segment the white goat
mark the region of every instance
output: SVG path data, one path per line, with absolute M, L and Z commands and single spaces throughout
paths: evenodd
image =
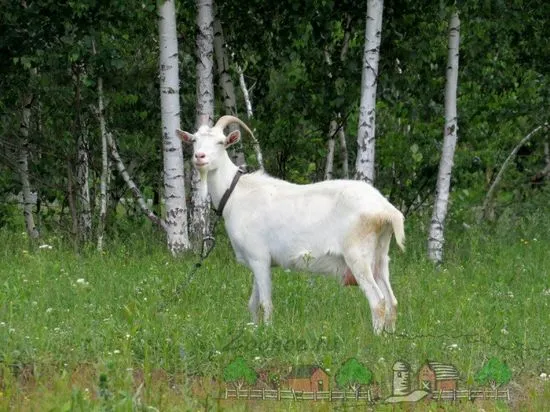
M 394 332 L 397 302 L 390 285 L 388 252 L 393 231 L 399 246 L 403 249 L 404 233 L 404 216 L 380 192 L 365 182 L 349 180 L 336 180 L 304 185 L 294 184 L 271 177 L 262 172 L 246 174 L 239 179 L 241 173 L 228 156 L 226 149 L 241 139 L 238 129 L 225 136 L 223 130 L 228 124 L 237 122 L 253 136 L 249 128 L 238 117 L 222 116 L 214 127 L 202 125 L 194 135 L 177 129 L 177 133 L 183 142 L 193 144 L 193 164 L 199 171 L 213 203 L 224 217 L 226 229 L 238 261 L 249 267 L 254 272 L 254 283 L 249 305 L 253 320 L 257 324 L 259 304 L 263 309 L 264 321 L 269 322 L 272 311 L 271 288 L 271 266 L 278 265 L 282 267 L 343 276 L 348 280 L 354 276 L 367 298 L 370 306 L 374 331 L 378 334 L 384 329 Z

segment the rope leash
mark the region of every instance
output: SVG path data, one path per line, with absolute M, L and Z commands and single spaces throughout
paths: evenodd
M 186 289 L 193 280 L 196 275 L 198 271 L 202 266 L 204 261 L 208 258 L 214 248 L 216 244 L 216 240 L 214 236 L 217 225 L 221 218 L 220 216 L 216 216 L 209 235 L 204 236 L 202 240 L 199 260 L 194 264 L 186 279 L 174 288 L 174 292 L 178 297 Z

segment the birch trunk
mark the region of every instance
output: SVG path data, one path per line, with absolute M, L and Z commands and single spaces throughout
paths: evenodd
M 438 175 L 434 205 L 428 240 L 428 258 L 437 263 L 441 263 L 443 259 L 445 219 L 447 212 L 454 155 L 457 139 L 457 94 L 460 34 L 460 23 L 458 12 L 453 12 L 449 21 L 448 60 L 446 74 L 445 101 L 445 118 L 444 139 Z
M 19 156 L 18 161 L 18 171 L 22 187 L 23 205 L 23 211 L 26 229 L 28 235 L 31 239 L 35 239 L 40 235 L 35 225 L 32 209 L 34 204 L 30 184 L 28 165 L 29 149 L 28 145 L 31 111 L 33 96 L 30 94 L 23 98 L 22 116 L 20 126 Z
M 239 77 L 239 82 L 241 90 L 243 94 L 248 119 L 252 119 L 253 115 L 253 111 L 249 91 L 247 87 L 242 68 L 237 65 L 237 69 Z M 255 152 L 260 171 L 265 171 L 263 160 L 263 156 L 260 145 L 258 141 L 254 136 L 250 136 L 253 140 L 253 148 Z
M 76 175 L 78 190 L 78 205 L 79 237 L 81 242 L 88 242 L 90 239 L 92 228 L 92 221 L 90 201 L 89 176 L 89 144 L 87 130 L 83 130 L 79 133 L 78 144 L 78 155 Z
M 361 87 L 361 97 L 357 139 L 358 147 L 356 162 L 356 179 L 373 183 L 375 176 L 375 141 L 376 137 L 375 130 L 376 96 L 378 77 L 379 49 L 380 50 L 383 9 L 383 0 L 367 0 L 367 8 L 364 49 L 363 63 Z
M 196 120 L 195 125 L 196 129 L 203 125 L 213 126 L 214 106 L 213 63 L 213 46 L 214 40 L 213 17 L 213 0 L 196 0 L 197 14 L 197 33 L 196 44 L 197 62 L 196 67 L 197 79 L 196 92 L 197 90 Z M 206 175 L 201 176 L 197 170 L 193 168 L 192 175 L 192 208 L 190 229 L 194 247 L 199 248 L 203 238 L 208 235 L 209 221 L 209 201 L 206 191 Z
M 345 132 L 344 125 L 342 124 L 338 131 L 339 140 L 340 146 L 340 157 L 342 165 L 342 176 L 345 180 L 349 178 L 348 151 L 347 150 L 347 144 Z
M 77 137 L 76 160 L 75 172 L 76 176 L 75 204 L 76 208 L 78 229 L 77 232 L 77 238 L 81 244 L 89 241 L 92 229 L 92 221 L 89 182 L 89 143 L 87 127 L 84 124 L 82 117 L 81 76 L 83 69 L 81 65 L 75 63 L 72 67 L 73 78 L 75 91 L 75 112 L 74 133 Z
M 483 213 L 483 217 L 488 220 L 494 220 L 494 208 L 492 204 L 493 199 L 496 189 L 500 183 L 502 179 L 504 172 L 521 147 L 527 143 L 539 130 L 544 129 L 545 125 L 540 125 L 534 129 L 527 135 L 517 144 L 509 155 L 505 160 L 495 178 L 488 191 L 484 201 L 482 209 Z
M 220 21 L 216 18 L 214 21 L 214 49 L 216 60 L 216 66 L 220 84 L 220 90 L 222 94 L 222 99 L 226 115 L 238 116 L 235 90 L 232 78 L 231 79 L 229 60 L 226 51 L 226 45 L 222 27 Z M 241 141 L 236 145 L 232 146 L 230 153 L 233 162 L 239 166 L 245 166 L 245 158 Z M 227 128 L 230 132 L 240 128 L 234 123 Z
M 148 218 L 155 224 L 159 226 L 168 233 L 170 230 L 169 225 L 155 214 L 148 206 L 141 192 L 135 183 L 131 178 L 118 152 L 115 141 L 112 135 L 109 131 L 106 131 L 106 138 L 108 146 L 116 167 L 128 187 L 131 191 L 141 209 Z
M 160 77 L 161 112 L 164 162 L 164 190 L 166 214 L 167 244 L 170 251 L 173 255 L 177 255 L 190 248 L 187 225 L 187 214 L 185 196 L 183 157 L 181 142 L 177 137 L 175 132 L 180 126 L 179 82 L 178 63 L 178 48 L 176 22 L 176 13 L 174 0 L 159 1 L 158 9 L 159 21 Z
M 325 180 L 330 180 L 333 178 L 334 158 L 336 135 L 338 136 L 340 143 L 340 151 L 344 178 L 348 178 L 347 147 L 343 126 L 341 123 L 341 113 L 335 113 L 333 119 L 330 123 L 328 141 L 328 149 L 325 173 Z M 344 62 L 346 58 L 349 45 L 350 31 L 348 30 L 351 17 L 347 16 L 347 20 L 346 29 L 340 54 L 340 58 L 341 62 Z M 329 68 L 332 64 L 332 60 L 328 51 L 329 50 L 325 50 L 325 60 Z M 330 71 L 328 74 L 329 79 L 332 79 L 332 74 Z
M 97 250 L 101 252 L 103 249 L 103 245 L 105 226 L 107 211 L 107 188 L 109 172 L 109 167 L 108 150 L 106 124 L 104 114 L 103 83 L 102 77 L 98 77 L 98 114 L 100 126 L 101 142 L 102 166 L 100 181 L 100 206 L 99 219 L 97 231 Z
M 332 180 L 333 176 L 334 155 L 335 147 L 335 135 L 337 134 L 338 126 L 337 122 L 335 120 L 331 120 L 329 129 L 329 133 L 327 145 L 327 157 L 325 171 L 324 180 Z

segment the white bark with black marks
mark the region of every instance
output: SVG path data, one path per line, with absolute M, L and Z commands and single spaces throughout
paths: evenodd
M 248 119 L 252 119 L 253 115 L 253 111 L 251 99 L 242 68 L 237 64 L 237 69 L 239 77 L 239 82 L 242 93 L 244 98 Z M 264 171 L 265 169 L 263 161 L 263 156 L 259 142 L 255 136 L 251 136 L 253 143 L 253 148 L 255 152 L 260 171 Z
M 39 233 L 35 225 L 33 214 L 33 207 L 35 203 L 32 198 L 32 193 L 30 184 L 28 163 L 29 153 L 29 133 L 31 113 L 31 107 L 33 99 L 32 93 L 22 98 L 22 114 L 20 126 L 19 146 L 18 167 L 19 176 L 22 188 L 23 206 L 23 211 L 26 229 L 27 233 L 30 238 L 34 239 L 39 237 Z
M 84 125 L 79 132 L 78 140 L 76 177 L 78 189 L 77 194 L 78 203 L 79 235 L 80 240 L 85 243 L 90 240 L 92 229 L 92 219 L 89 182 L 89 147 L 88 130 Z
M 521 147 L 527 143 L 540 129 L 549 128 L 547 124 L 543 125 L 540 125 L 534 129 L 528 134 L 514 147 L 512 151 L 503 163 L 501 167 L 489 189 L 485 198 L 482 209 L 484 218 L 487 219 L 491 219 L 493 216 L 493 209 L 491 206 L 495 192 L 502 179 L 504 172 Z M 550 170 L 550 164 L 549 162 L 544 170 L 543 168 L 542 175 L 548 170 Z
M 236 97 L 234 84 L 230 72 L 230 67 L 225 40 L 222 27 L 219 19 L 215 18 L 214 23 L 214 48 L 216 60 L 216 65 L 220 86 L 220 90 L 222 94 L 222 99 L 226 115 L 232 115 L 238 117 Z M 235 164 L 242 167 L 245 163 L 245 159 L 241 142 L 232 147 L 230 156 Z M 239 128 L 238 124 L 233 124 L 228 127 L 229 132 L 233 131 Z
M 98 94 L 98 115 L 100 127 L 101 143 L 102 167 L 100 181 L 100 205 L 99 218 L 97 232 L 97 250 L 101 252 L 103 248 L 105 227 L 107 211 L 107 191 L 109 171 L 109 163 L 107 137 L 106 124 L 104 114 L 103 77 L 99 77 L 98 80 L 97 90 Z
M 329 134 L 327 144 L 327 152 L 325 172 L 324 176 L 324 180 L 332 180 L 333 176 L 334 161 L 335 143 L 335 136 L 337 132 L 338 126 L 337 122 L 335 120 L 331 120 L 329 130 Z
M 160 78 L 161 112 L 164 164 L 164 190 L 166 213 L 167 244 L 169 249 L 174 256 L 190 248 L 190 244 L 188 235 L 183 162 L 183 155 L 180 141 L 175 134 L 180 125 L 179 83 L 178 62 L 178 48 L 176 22 L 176 13 L 174 0 L 159 1 L 158 10 L 160 61 Z
M 342 166 L 342 178 L 347 179 L 349 178 L 349 172 L 348 157 L 347 144 L 345 132 L 344 125 L 342 124 L 337 133 L 339 138 L 340 148 L 340 158 Z
M 197 11 L 196 66 L 197 81 L 196 86 L 197 97 L 195 126 L 197 130 L 202 125 L 213 126 L 214 106 L 214 85 L 213 81 L 214 53 L 214 35 L 213 0 L 196 0 Z M 209 200 L 205 192 L 206 176 L 200 176 L 199 172 L 193 168 L 192 172 L 191 187 L 192 197 L 191 202 L 192 206 L 190 228 L 191 235 L 195 249 L 199 247 L 199 243 L 208 234 L 209 220 Z
M 105 135 L 111 156 L 118 171 L 135 198 L 140 208 L 147 218 L 160 227 L 168 233 L 172 230 L 170 226 L 172 224 L 160 218 L 148 207 L 143 195 L 135 183 L 130 176 L 120 156 L 114 139 L 111 132 L 107 131 Z
M 444 235 L 445 221 L 448 207 L 452 169 L 455 150 L 458 135 L 457 114 L 457 98 L 459 55 L 460 29 L 460 21 L 458 12 L 454 11 L 449 20 L 448 45 L 448 60 L 446 74 L 445 99 L 445 117 L 444 138 L 436 188 L 435 198 L 428 239 L 428 258 L 434 262 L 440 263 L 443 259 L 444 244 L 445 240 Z
M 375 131 L 376 109 L 376 95 L 378 79 L 378 68 L 382 26 L 383 6 L 383 0 L 367 0 L 367 9 L 362 75 L 361 88 L 361 98 L 359 116 L 357 141 L 358 147 L 356 162 L 356 179 L 365 181 L 370 183 L 374 183 L 375 173 L 375 149 L 376 135 Z

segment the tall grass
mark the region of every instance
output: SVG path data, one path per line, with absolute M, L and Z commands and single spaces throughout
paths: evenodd
M 368 305 L 359 288 L 342 287 L 336 278 L 273 270 L 274 317 L 272 327 L 252 327 L 247 307 L 251 286 L 251 272 L 236 264 L 229 244 L 221 229 L 215 250 L 191 278 L 196 258 L 192 254 L 176 260 L 167 253 L 161 239 L 146 232 L 116 243 L 105 253 L 87 252 L 76 254 L 58 238 L 43 239 L 51 248 L 30 247 L 25 235 L 0 231 L 0 323 L 0 408 L 32 406 L 98 408 L 108 405 L 122 410 L 135 408 L 141 401 L 164 410 L 183 405 L 190 409 L 203 402 L 190 388 L 200 375 L 203 383 L 222 376 L 224 366 L 239 355 L 257 370 L 285 371 L 292 365 L 319 364 L 334 374 L 347 358 L 355 357 L 371 369 L 386 396 L 391 392 L 392 362 L 406 360 L 415 372 L 427 359 L 454 364 L 460 372 L 462 387 L 474 384 L 473 377 L 487 359 L 494 356 L 509 363 L 515 382 L 529 392 L 541 371 L 550 372 L 550 223 L 541 216 L 468 229 L 450 225 L 444 265 L 435 268 L 426 258 L 423 222 L 409 222 L 406 254 L 392 247 L 391 278 L 400 307 L 396 334 L 373 336 Z M 535 393 L 537 399 L 550 400 L 547 392 Z

